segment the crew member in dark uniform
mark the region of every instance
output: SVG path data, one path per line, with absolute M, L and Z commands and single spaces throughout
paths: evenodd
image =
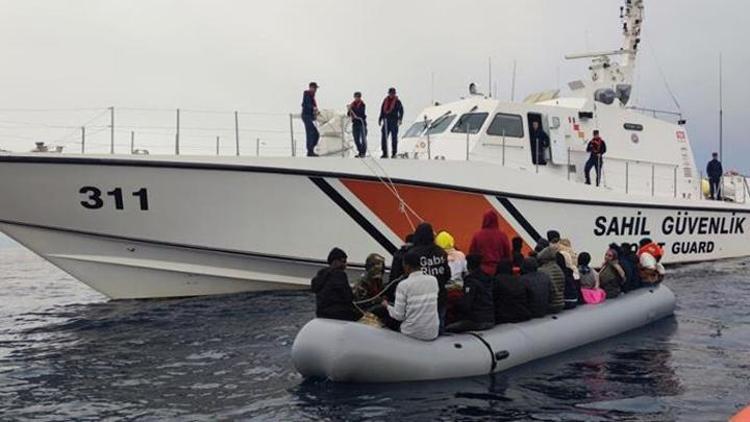
M 379 118 L 379 123 L 382 127 L 381 132 L 382 132 L 381 145 L 382 154 L 381 158 L 388 158 L 388 137 L 391 136 L 392 142 L 392 151 L 391 158 L 395 158 L 398 152 L 398 131 L 403 119 L 404 113 L 403 105 L 397 95 L 395 87 L 388 90 L 388 95 L 383 101 Z
M 357 158 L 365 158 L 367 151 L 367 145 L 366 136 L 367 132 L 366 113 L 366 106 L 362 98 L 361 92 L 354 92 L 354 100 L 348 107 L 348 114 L 352 121 L 352 129 L 354 141 L 358 151 Z
M 586 184 L 591 185 L 590 172 L 593 167 L 596 171 L 596 187 L 600 186 L 603 163 L 603 158 L 607 151 L 606 144 L 600 136 L 599 130 L 594 130 L 593 134 L 594 136 L 592 140 L 588 143 L 586 151 L 590 153 L 590 156 L 585 166 L 585 170 Z
M 306 139 L 307 157 L 316 157 L 317 155 L 314 150 L 318 143 L 320 135 L 315 123 L 315 121 L 319 113 L 317 102 L 315 97 L 318 87 L 317 83 L 311 82 L 308 90 L 304 91 L 303 96 L 302 109 L 301 118 L 304 124 L 306 133 Z
M 546 156 L 546 152 L 550 145 L 550 139 L 549 137 L 540 126 L 539 121 L 533 121 L 530 133 L 532 152 L 532 157 L 534 165 L 547 165 Z
M 707 175 L 709 179 L 710 187 L 710 195 L 712 200 L 721 200 L 722 193 L 721 190 L 721 181 L 723 174 L 723 167 L 719 159 L 719 153 L 713 153 L 712 155 L 713 159 L 708 163 L 707 168 Z

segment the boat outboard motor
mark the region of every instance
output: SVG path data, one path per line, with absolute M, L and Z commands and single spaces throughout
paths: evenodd
M 614 90 L 607 88 L 602 89 L 595 90 L 594 97 L 595 101 L 609 105 L 613 104 L 617 96 Z

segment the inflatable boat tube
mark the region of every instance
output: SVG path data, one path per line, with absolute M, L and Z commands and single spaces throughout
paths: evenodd
M 666 286 L 642 289 L 598 305 L 587 305 L 555 315 L 518 324 L 504 324 L 483 332 L 442 336 L 431 342 L 414 340 L 399 333 L 358 323 L 319 319 L 315 319 L 304 326 L 293 343 L 292 356 L 295 367 L 304 377 L 328 379 L 336 382 L 381 383 L 421 381 L 479 376 L 497 372 L 611 337 L 649 324 L 673 314 L 676 304 L 675 296 Z

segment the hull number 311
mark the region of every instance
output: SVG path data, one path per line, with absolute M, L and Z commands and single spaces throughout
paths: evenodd
M 89 186 L 84 186 L 78 192 L 86 198 L 79 203 L 86 209 L 96 210 L 104 208 L 106 203 L 113 203 L 114 209 L 119 210 L 124 210 L 126 205 L 126 198 L 122 188 L 116 188 L 105 193 L 100 188 Z M 139 190 L 131 193 L 130 196 L 137 198 L 138 204 L 141 211 L 149 211 L 148 192 L 146 188 L 142 188 Z M 135 203 L 136 199 L 131 200 Z

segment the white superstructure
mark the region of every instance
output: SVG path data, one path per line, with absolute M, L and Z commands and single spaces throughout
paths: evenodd
M 635 242 L 648 236 L 665 245 L 667 263 L 702 261 L 750 255 L 747 190 L 744 177 L 728 178 L 731 194 L 726 202 L 704 200 L 700 176 L 684 125 L 661 120 L 628 107 L 643 17 L 643 0 L 629 0 L 623 11 L 624 47 L 619 51 L 573 56 L 593 59 L 590 80 L 572 82 L 567 98 L 554 91 L 532 95 L 524 103 L 508 103 L 477 96 L 425 109 L 401 139 L 401 160 L 344 159 L 347 142 L 345 128 L 329 115 L 320 151 L 329 158 L 273 158 L 118 156 L 82 156 L 63 154 L 0 154 L 0 229 L 75 277 L 112 298 L 134 298 L 186 296 L 284 288 L 305 288 L 333 245 L 346 250 L 355 273 L 370 253 L 392 254 L 422 219 L 453 234 L 459 248 L 466 249 L 485 212 L 492 209 L 499 213 L 502 229 L 511 237 L 521 237 L 527 250 L 550 229 L 557 229 L 571 239 L 575 248 L 598 257 L 610 242 Z M 601 187 L 583 185 L 586 143 L 597 128 L 608 144 Z M 533 120 L 539 121 L 551 140 L 547 165 L 533 165 L 529 129 Z

